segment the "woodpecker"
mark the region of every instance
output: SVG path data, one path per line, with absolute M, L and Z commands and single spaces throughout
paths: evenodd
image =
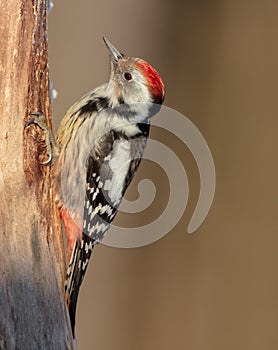
M 150 126 L 150 118 L 159 111 L 160 106 L 163 102 L 165 93 L 164 84 L 157 71 L 143 59 L 128 57 L 118 51 L 107 39 L 103 38 L 109 52 L 111 69 L 109 81 L 86 94 L 71 107 L 63 118 L 58 130 L 56 140 L 59 151 L 59 155 L 53 167 L 56 199 L 64 225 L 67 243 L 68 266 L 65 285 L 66 300 L 68 304 L 73 336 L 75 339 L 75 321 L 77 301 L 80 287 L 85 274 L 92 251 L 95 245 L 102 240 L 116 214 L 121 201 L 141 161 L 149 134 Z M 42 123 L 37 123 L 43 129 Z

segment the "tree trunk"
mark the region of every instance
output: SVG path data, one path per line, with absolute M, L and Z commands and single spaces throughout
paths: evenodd
M 33 125 L 24 130 L 24 124 L 30 111 L 42 111 L 49 119 L 50 111 L 48 67 L 47 66 L 47 0 L 0 0 L 0 142 L 0 186 L 1 190 L 0 209 L 0 349 L 10 350 L 15 349 L 25 350 L 52 349 L 72 349 L 72 339 L 69 320 L 64 300 L 63 286 L 65 271 L 65 258 L 59 218 L 53 199 L 51 183 L 50 167 L 39 165 L 39 155 L 45 153 L 42 131 Z

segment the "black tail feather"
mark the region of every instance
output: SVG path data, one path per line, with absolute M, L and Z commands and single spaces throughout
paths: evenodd
M 82 237 L 82 241 L 77 240 L 75 244 L 69 265 L 65 285 L 66 301 L 67 301 L 73 337 L 75 338 L 75 329 L 76 311 L 77 303 L 80 287 L 82 283 L 88 264 L 94 245 L 94 240 L 87 235 L 86 236 L 83 232 Z

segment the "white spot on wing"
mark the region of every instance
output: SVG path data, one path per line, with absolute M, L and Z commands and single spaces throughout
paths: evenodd
M 94 210 L 91 214 L 90 219 L 91 221 L 93 219 L 95 215 Z
M 95 193 L 93 195 L 92 200 L 94 201 L 96 199 L 98 192 L 99 194 L 99 189 L 97 188 Z
M 86 253 L 88 253 L 89 249 L 89 246 L 87 242 L 86 241 L 85 248 Z
M 91 205 L 88 211 L 88 215 L 91 215 L 93 208 Z
M 89 230 L 89 235 L 91 238 L 95 230 L 93 225 L 93 227 Z
M 83 262 L 82 266 L 82 270 L 85 270 L 87 266 L 89 260 L 87 258 L 85 262 Z
M 107 161 L 111 159 L 111 153 L 109 153 L 104 159 L 104 161 Z
M 101 181 L 99 181 L 98 187 L 101 188 L 103 187 L 103 182 Z
M 96 223 L 95 227 L 96 233 L 101 233 L 106 230 L 106 229 L 108 225 L 104 223 L 98 224 L 100 223 Z
M 109 216 L 111 215 L 113 210 L 109 205 L 105 205 L 105 207 L 104 205 L 100 211 L 100 214 L 102 214 L 106 212 L 108 215 Z

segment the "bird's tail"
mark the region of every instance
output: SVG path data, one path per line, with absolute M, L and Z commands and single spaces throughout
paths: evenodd
M 88 264 L 94 245 L 94 240 L 87 235 L 86 236 L 83 232 L 82 236 L 82 240 L 76 240 L 74 248 L 71 257 L 67 272 L 65 285 L 65 289 L 66 301 L 68 306 L 73 338 L 75 338 L 75 329 L 76 309 L 80 286 L 81 286 Z

